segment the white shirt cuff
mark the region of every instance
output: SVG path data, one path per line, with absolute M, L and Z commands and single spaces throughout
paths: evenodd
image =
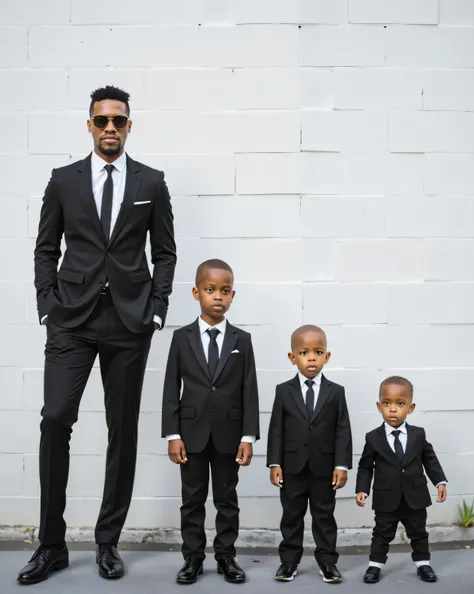
M 436 486 L 436 488 L 441 485 L 447 485 L 447 481 L 443 481 L 439 482 Z
M 342 466 L 337 466 L 336 465 L 335 470 L 342 470 L 348 472 L 348 467 Z
M 41 320 L 41 324 L 43 324 L 44 320 L 48 318 L 48 315 L 46 315 L 42 317 Z
M 280 465 L 278 464 L 270 464 L 269 466 L 270 468 L 275 467 L 280 467 Z
M 168 441 L 175 440 L 180 440 L 181 438 L 182 437 L 178 434 L 173 434 L 171 435 L 167 435 L 166 438 Z
M 158 330 L 161 330 L 162 326 L 162 318 L 160 316 L 156 315 L 154 315 L 153 320 L 157 325 L 158 323 Z
M 250 443 L 252 444 L 255 443 L 256 439 L 256 437 L 254 436 L 244 436 L 241 438 L 241 442 Z

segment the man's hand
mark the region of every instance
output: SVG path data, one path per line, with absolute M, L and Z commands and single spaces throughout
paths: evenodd
M 185 448 L 184 443 L 181 439 L 177 439 L 173 440 L 168 440 L 168 455 L 171 461 L 177 464 L 185 464 L 187 461 L 187 456 Z
M 347 481 L 347 471 L 338 469 L 334 469 L 332 480 L 333 490 L 341 489 L 342 488 L 346 485 Z
M 280 466 L 270 467 L 270 479 L 272 484 L 277 487 L 282 488 L 283 484 L 283 475 L 282 470 Z
M 250 465 L 253 453 L 253 444 L 245 442 L 241 442 L 238 451 L 236 459 L 237 463 L 242 466 L 246 466 Z
M 160 325 L 156 322 L 154 322 L 154 328 L 155 330 L 159 330 L 160 329 Z
M 440 484 L 442 485 L 438 485 L 438 496 L 436 501 L 439 503 L 446 501 L 447 497 L 447 488 L 445 484 Z
M 356 502 L 359 507 L 364 507 L 366 502 L 366 494 L 362 492 L 359 492 L 356 496 Z
M 42 321 L 42 325 L 46 326 L 47 324 L 47 317 Z

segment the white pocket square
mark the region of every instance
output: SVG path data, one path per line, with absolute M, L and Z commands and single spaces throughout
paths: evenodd
M 239 353 L 239 350 L 235 349 L 237 350 L 233 350 L 231 353 L 231 354 L 238 353 Z
M 147 204 L 151 203 L 151 200 L 147 201 L 140 201 L 134 202 L 134 205 L 140 205 Z

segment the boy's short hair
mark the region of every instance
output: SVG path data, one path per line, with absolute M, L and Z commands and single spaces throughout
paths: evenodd
M 383 387 L 387 385 L 397 385 L 405 387 L 410 391 L 411 397 L 413 400 L 414 389 L 413 384 L 407 379 L 403 377 L 399 376 L 391 376 L 382 381 L 380 385 L 379 392 L 379 400 L 381 395 Z
M 232 275 L 232 279 L 234 279 L 234 274 L 232 269 L 225 261 L 218 259 L 210 259 L 201 263 L 198 267 L 196 273 L 195 282 L 196 286 L 197 286 L 204 272 L 210 269 L 215 269 L 224 270 L 228 272 Z
M 291 336 L 291 349 L 293 353 L 298 339 L 299 339 L 300 335 L 306 332 L 314 332 L 322 335 L 324 338 L 327 347 L 327 338 L 326 334 L 323 329 L 317 326 L 313 325 L 304 325 L 294 330 Z

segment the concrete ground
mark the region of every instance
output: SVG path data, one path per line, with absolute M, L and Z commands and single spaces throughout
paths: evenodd
M 373 586 L 366 585 L 361 581 L 368 561 L 365 553 L 343 551 L 338 566 L 345 580 L 339 585 L 328 585 L 323 583 L 318 573 L 314 559 L 310 555 L 303 557 L 299 574 L 292 583 L 278 583 L 273 578 L 280 561 L 275 554 L 262 551 L 239 554 L 239 561 L 247 574 L 247 582 L 243 585 L 233 585 L 225 583 L 222 577 L 216 574 L 215 564 L 211 553 L 205 561 L 204 572 L 196 585 L 187 587 L 194 594 L 210 594 L 240 591 L 262 594 L 267 592 L 284 591 L 305 594 L 320 592 L 328 593 L 333 589 L 335 593 L 366 594 L 367 589 L 387 594 L 426 592 L 449 594 L 474 594 L 473 574 L 474 550 L 465 547 L 449 550 L 438 550 L 433 553 L 432 562 L 440 580 L 434 584 L 422 583 L 417 577 L 408 552 L 395 547 L 383 574 L 383 581 Z M 98 576 L 92 548 L 70 550 L 70 569 L 56 573 L 47 581 L 30 587 L 35 594 L 105 594 L 109 593 L 164 594 L 182 593 L 186 588 L 175 583 L 174 578 L 183 561 L 178 551 L 122 550 L 122 555 L 127 567 L 127 575 L 115 582 L 108 582 Z M 16 574 L 29 559 L 31 546 L 10 546 L 3 542 L 0 551 L 0 594 L 18 594 L 23 587 L 16 583 Z

